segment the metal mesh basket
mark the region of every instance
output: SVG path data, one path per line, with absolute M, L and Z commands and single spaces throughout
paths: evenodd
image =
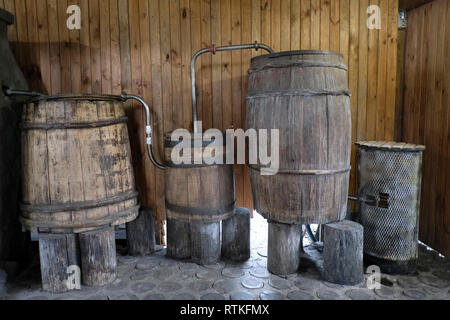
M 417 259 L 418 251 L 418 231 L 421 185 L 422 152 L 426 147 L 400 143 L 374 142 L 362 142 L 357 144 L 359 148 L 358 155 L 358 169 L 359 221 L 364 227 L 364 254 L 384 261 L 403 262 Z

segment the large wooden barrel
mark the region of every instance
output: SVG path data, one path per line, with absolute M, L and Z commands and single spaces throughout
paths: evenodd
M 349 182 L 351 145 L 351 124 L 350 93 L 348 88 L 347 71 L 342 55 L 326 51 L 294 51 L 261 56 L 253 58 L 250 71 L 249 90 L 247 97 L 247 129 L 279 129 L 280 140 L 279 145 L 280 165 L 277 175 L 261 175 L 261 165 L 250 165 L 250 171 L 255 209 L 267 219 L 278 222 L 292 224 L 323 224 L 341 220 L 345 217 Z
M 123 104 L 119 97 L 111 96 L 57 96 L 38 99 L 24 106 L 22 126 L 23 194 L 21 223 L 29 230 L 50 233 L 80 233 L 104 227 L 119 225 L 134 220 L 138 214 L 138 201 L 132 164 L 129 138 Z
M 235 207 L 235 193 L 233 165 L 219 164 L 208 165 L 208 157 L 204 157 L 200 164 L 194 164 L 195 153 L 204 155 L 207 147 L 214 143 L 214 140 L 208 140 L 198 141 L 199 147 L 193 147 L 197 145 L 196 139 L 192 138 L 191 143 L 192 149 L 191 153 L 192 161 L 187 164 L 175 164 L 172 158 L 172 151 L 181 141 L 172 141 L 172 133 L 165 134 L 165 164 L 167 168 L 165 171 L 166 209 L 168 219 L 180 220 L 187 222 L 201 222 L 206 223 L 217 222 L 228 218 L 233 215 Z M 224 149 L 220 151 L 216 151 L 223 153 Z

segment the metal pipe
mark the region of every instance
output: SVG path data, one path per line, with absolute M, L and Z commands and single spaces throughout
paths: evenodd
M 359 197 L 353 196 L 348 196 L 348 200 L 353 201 L 359 201 Z
M 260 49 L 268 51 L 271 54 L 275 53 L 271 48 L 263 44 L 259 44 L 257 41 L 253 44 L 235 45 L 218 47 L 214 46 L 214 45 L 208 48 L 203 49 L 197 52 L 193 57 L 191 63 L 191 75 L 192 95 L 193 119 L 194 133 L 198 133 L 197 119 L 197 109 L 196 86 L 196 82 L 195 65 L 198 58 L 202 55 L 208 53 L 216 54 L 216 52 L 223 51 L 243 50 L 250 49 L 254 49 L 257 51 Z
M 137 101 L 141 103 L 143 106 L 145 110 L 146 116 L 146 138 L 147 148 L 148 154 L 152 163 L 159 169 L 164 170 L 165 168 L 166 167 L 158 163 L 154 156 L 152 149 L 152 135 L 151 120 L 151 116 L 150 109 L 147 103 L 140 97 L 136 95 L 129 95 L 124 93 L 120 96 L 126 100 L 132 99 Z
M 7 88 L 4 88 L 4 93 L 8 96 L 21 96 L 42 97 L 46 96 L 45 94 L 37 92 L 25 90 L 15 90 Z

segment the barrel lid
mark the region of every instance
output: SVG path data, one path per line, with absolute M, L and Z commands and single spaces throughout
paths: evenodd
M 332 51 L 324 50 L 297 50 L 293 51 L 287 51 L 279 52 L 271 54 L 267 54 L 254 57 L 252 60 L 253 61 L 260 59 L 269 58 L 269 59 L 281 57 L 300 55 L 334 55 L 339 57 L 343 59 L 343 55 L 340 53 Z
M 14 15 L 7 11 L 3 9 L 0 9 L 0 20 L 5 21 L 7 25 L 10 25 L 14 23 Z
M 51 95 L 53 96 L 41 95 L 37 96 L 28 101 L 29 102 L 34 103 L 32 102 L 49 101 L 72 100 L 76 100 L 97 101 L 125 101 L 126 99 L 119 95 L 115 95 L 85 94 L 62 94 L 58 95 Z
M 400 142 L 375 141 L 362 141 L 355 144 L 361 148 L 383 150 L 397 152 L 406 152 L 404 151 L 415 152 L 423 151 L 427 148 L 423 145 L 419 145 Z

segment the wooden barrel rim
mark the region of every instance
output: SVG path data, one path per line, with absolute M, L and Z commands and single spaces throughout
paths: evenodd
M 127 101 L 122 96 L 118 95 L 110 95 L 104 94 L 106 95 L 92 94 L 61 94 L 59 95 L 48 96 L 46 95 L 41 95 L 33 98 L 28 101 L 28 103 L 32 103 L 44 101 L 48 101 L 69 100 L 92 101 L 122 101 L 120 102 Z
M 304 68 L 334 68 L 343 70 L 348 71 L 348 67 L 344 64 L 323 63 L 317 62 L 303 61 L 302 62 L 298 62 L 276 63 L 269 63 L 263 66 L 256 68 L 249 69 L 248 73 L 253 74 L 261 72 L 270 69 L 277 69 L 297 67 Z
M 176 169 L 185 169 L 202 168 L 220 166 L 228 165 L 225 162 L 225 160 L 223 164 L 211 164 L 213 165 L 203 163 L 201 164 L 183 164 L 177 165 L 172 162 L 170 162 L 164 161 L 164 165 L 169 168 Z
M 139 214 L 140 204 L 139 204 L 125 210 L 115 214 L 114 216 L 102 218 L 102 219 L 79 221 L 81 222 L 69 221 L 47 221 L 35 220 L 23 217 L 24 216 L 19 217 L 20 222 L 26 229 L 31 231 L 36 230 L 40 228 L 51 229 L 83 229 L 101 227 L 114 226 L 122 224 L 127 223 L 136 219 Z
M 269 58 L 271 59 L 281 57 L 296 55 L 334 55 L 339 57 L 343 59 L 344 58 L 342 54 L 340 53 L 328 50 L 295 50 L 293 51 L 284 51 L 271 54 L 267 54 L 258 56 L 251 59 L 252 62 L 259 59 Z
M 333 91 L 329 90 L 293 90 L 291 91 L 269 91 L 255 92 L 251 92 L 246 95 L 247 99 L 251 99 L 271 97 L 288 96 L 325 96 L 323 95 L 332 96 L 346 96 L 351 97 L 352 95 L 350 91 L 348 90 Z
M 48 205 L 33 205 L 21 203 L 20 207 L 23 212 L 29 212 L 50 213 L 48 214 L 54 213 L 65 212 L 78 211 L 97 208 L 117 204 L 135 198 L 139 195 L 137 191 L 130 191 L 128 192 L 122 193 L 112 197 L 100 200 L 84 201 L 80 202 L 76 202 L 64 204 L 63 203 Z
M 110 120 L 106 120 L 93 122 L 78 122 L 56 123 L 35 123 L 31 122 L 27 123 L 22 123 L 20 126 L 22 130 L 44 130 L 67 129 L 79 129 L 94 128 L 98 128 L 117 124 L 126 123 L 128 122 L 128 118 L 126 117 L 121 117 Z
M 277 171 L 277 175 L 306 175 L 313 176 L 328 175 L 328 176 L 340 174 L 345 173 L 347 173 L 351 171 L 351 167 L 346 168 L 331 170 L 293 170 L 285 169 L 279 170 Z M 260 171 L 265 168 L 255 166 L 257 165 L 249 165 L 249 168 L 256 171 Z M 267 170 L 272 170 L 269 168 L 267 168 Z

